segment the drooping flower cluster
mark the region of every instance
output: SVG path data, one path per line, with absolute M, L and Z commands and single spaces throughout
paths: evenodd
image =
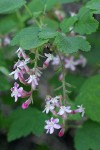
M 29 56 L 28 58 L 28 54 L 27 56 L 22 48 L 19 48 L 16 52 L 18 56 L 19 59 L 18 60 L 15 64 L 14 67 L 14 71 L 10 73 L 10 75 L 14 75 L 14 79 L 16 80 L 20 79 L 18 80 L 25 85 L 29 85 L 31 86 L 31 90 L 28 92 L 27 93 L 24 89 L 23 91 L 23 88 L 18 86 L 20 85 L 15 82 L 14 85 L 13 89 L 12 87 L 11 90 L 12 94 L 10 95 L 13 97 L 15 97 L 15 102 L 17 101 L 19 97 L 23 98 L 27 98 L 28 96 L 28 100 L 27 100 L 22 104 L 22 108 L 25 109 L 27 108 L 32 101 L 32 91 L 35 90 L 38 84 L 39 77 L 41 76 L 41 72 L 38 68 L 34 68 L 30 69 L 27 64 L 29 64 L 31 62 Z
M 39 77 L 40 79 L 42 72 L 37 68 L 39 67 L 33 67 L 32 69 L 27 65 L 31 63 L 31 62 L 30 58 L 28 56 L 22 48 L 19 48 L 16 52 L 17 54 L 19 59 L 18 60 L 14 65 L 13 69 L 15 70 L 11 72 L 10 75 L 13 75 L 15 80 L 19 80 L 22 84 L 27 85 L 25 86 L 29 85 L 31 86 L 31 90 L 28 92 L 23 89 L 23 87 L 19 87 L 19 85 L 16 81 L 14 84 L 14 86 L 15 87 L 11 88 L 11 93 L 12 91 L 11 97 L 14 97 L 15 98 L 15 102 L 17 101 L 19 97 L 23 98 L 27 98 L 28 96 L 28 99 L 22 104 L 22 108 L 24 109 L 28 108 L 28 107 L 31 103 L 33 101 L 32 97 L 32 93 L 36 88 L 38 85 Z M 44 63 L 43 64 L 43 68 L 47 68 L 50 62 L 53 58 L 53 55 L 51 54 L 46 54 L 45 52 L 46 59 Z
M 46 103 L 45 108 L 43 112 L 47 113 L 47 115 L 50 111 L 56 118 L 53 118 L 53 117 L 50 119 L 45 121 L 46 123 L 45 127 L 44 128 L 48 131 L 46 132 L 52 134 L 54 131 L 54 129 L 61 129 L 58 135 L 61 136 L 63 136 L 65 129 L 64 124 L 62 123 L 60 126 L 59 119 L 60 118 L 62 118 L 63 121 L 61 122 L 64 122 L 69 115 L 72 114 L 81 113 L 82 117 L 83 117 L 85 112 L 83 107 L 82 105 L 80 106 L 76 106 L 79 107 L 75 110 L 73 110 L 72 111 L 71 106 L 67 105 L 69 106 L 66 105 L 65 107 L 63 104 L 62 96 L 57 96 L 53 98 L 51 96 L 47 96 L 45 102 L 46 100 Z
M 38 67 L 37 64 L 37 62 L 35 63 L 31 60 L 22 48 L 19 48 L 16 52 L 18 56 L 18 61 L 14 64 L 14 68 L 13 66 L 14 71 L 11 72 L 10 75 L 13 75 L 15 80 L 17 81 L 18 80 L 23 84 L 26 86 L 28 86 L 28 84 L 31 88 L 29 92 L 25 91 L 16 81 L 11 89 L 11 97 L 14 97 L 16 103 L 18 100 L 18 98 L 27 98 L 23 104 L 22 102 L 22 109 L 26 109 L 30 105 L 33 100 L 32 94 L 33 92 L 37 87 L 39 83 L 38 83 L 42 73 L 39 68 L 40 68 L 44 69 L 48 67 L 50 62 L 52 61 L 52 65 L 54 65 L 58 66 L 60 63 L 61 59 L 57 56 L 54 57 L 53 55 L 49 53 L 50 54 L 45 53 L 44 56 L 45 54 L 46 59 L 43 64 L 42 67 Z M 55 129 L 60 129 L 59 133 L 59 137 L 63 136 L 65 129 L 65 125 L 64 123 L 67 117 L 71 114 L 81 113 L 83 118 L 84 114 L 84 108 L 81 106 L 76 106 L 79 107 L 75 110 L 72 110 L 70 105 L 66 105 L 66 107 L 64 103 L 63 104 L 63 100 L 62 96 L 50 97 L 52 96 L 47 96 L 45 101 L 46 103 L 45 108 L 42 112 L 47 114 L 50 112 L 55 116 L 54 118 L 52 117 L 48 120 L 44 121 L 46 122 L 46 124 L 44 128 L 47 130 L 46 133 L 50 133 L 51 134 L 53 133 Z M 84 57 L 81 55 L 79 59 L 75 61 L 73 56 L 66 58 L 63 55 L 61 58 L 65 63 L 65 68 L 70 69 L 73 71 L 75 70 L 77 65 L 81 64 L 83 67 L 85 63 L 86 63 Z M 29 67 L 31 63 L 34 63 L 34 67 L 32 68 Z M 60 123 L 59 118 L 61 118 L 63 123 L 62 124 Z M 35 57 L 34 61 L 37 61 L 38 57 L 37 58 Z M 61 77 L 62 79 L 62 76 Z

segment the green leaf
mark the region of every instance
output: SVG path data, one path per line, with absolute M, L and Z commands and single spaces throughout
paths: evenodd
M 29 4 L 28 6 L 32 12 L 40 11 L 44 12 L 43 11 L 46 5 L 46 10 L 49 11 L 56 5 L 65 3 L 69 3 L 77 1 L 80 1 L 78 0 L 44 0 L 46 1 L 40 0 L 32 0 Z
M 4 75 L 9 76 L 9 72 L 10 73 L 8 69 L 6 67 L 0 66 L 0 73 L 1 71 Z
M 8 118 L 4 116 L 4 115 L 0 110 L 0 129 L 4 129 L 4 130 L 8 128 L 9 126 L 9 119 Z
M 78 16 L 79 19 L 75 25 L 74 30 L 76 32 L 82 34 L 90 34 L 96 31 L 99 25 L 98 21 L 93 18 L 93 15 L 90 11 L 90 10 L 83 7 L 84 8 L 80 9 Z
M 29 108 L 25 110 L 19 109 L 15 110 L 10 117 L 11 117 L 12 121 L 12 123 L 9 130 L 8 135 L 8 141 L 12 141 L 19 138 L 24 136 L 24 137 L 32 133 L 38 136 L 42 134 L 44 131 L 45 120 L 48 119 L 46 115 L 38 110 L 34 108 Z
M 70 27 L 73 27 L 74 23 L 77 21 L 77 17 L 75 16 L 73 17 L 71 17 L 67 19 L 65 19 L 60 23 L 60 27 L 63 32 L 69 32 L 70 31 Z
M 52 9 L 55 5 L 60 4 L 69 3 L 77 1 L 80 1 L 78 0 L 47 0 L 46 4 L 47 6 L 47 10 L 48 10 Z
M 72 91 L 76 93 L 79 93 L 79 90 L 84 83 L 87 78 L 82 76 L 79 74 L 68 74 L 66 77 L 66 82 L 70 83 L 74 88 L 71 88 L 71 92 Z
M 88 121 L 84 123 L 82 128 L 81 128 L 76 131 L 75 138 L 75 146 L 76 150 L 99 150 L 100 148 L 100 124 L 94 123 L 96 122 Z
M 88 2 L 86 6 L 88 8 L 92 10 L 95 10 L 96 12 L 100 12 L 100 0 L 92 0 Z
M 16 22 L 10 17 L 5 17 L 5 18 L 0 20 L 0 33 L 4 34 L 7 33 L 11 32 L 14 28 L 15 30 L 16 24 Z
M 45 18 L 44 23 L 47 27 L 54 29 L 58 29 L 59 27 L 59 26 L 58 22 L 54 20 L 49 18 Z
M 0 0 L 0 13 L 6 13 L 14 11 L 19 8 L 23 6 L 24 5 L 26 1 L 24 0 Z
M 60 4 L 61 3 L 69 3 L 74 2 L 78 2 L 80 0 L 58 0 Z
M 89 51 L 90 50 L 90 46 L 88 42 L 84 39 L 80 37 L 66 37 L 66 36 L 59 33 L 56 38 L 54 44 L 55 42 L 56 47 L 57 45 L 58 50 L 64 53 L 68 54 L 76 52 L 79 50 L 85 51 Z
M 37 12 L 42 11 L 43 12 L 44 7 L 44 3 L 40 0 L 32 0 L 28 5 L 28 6 L 32 13 L 33 12 Z
M 85 53 L 84 51 L 84 56 L 87 58 L 88 64 L 93 65 L 91 66 L 97 67 L 98 66 L 99 68 L 100 60 L 100 39 L 99 41 L 100 37 L 99 31 L 96 32 L 98 33 L 95 33 L 88 37 L 88 40 L 91 44 L 91 51 L 89 53 Z
M 79 94 L 76 98 L 76 104 L 83 104 L 83 105 L 85 108 L 86 114 L 91 120 L 95 121 L 100 122 L 100 75 L 96 75 L 92 77 L 87 80 L 83 85 L 79 92 Z
M 6 77 L 0 73 L 0 91 L 5 91 L 10 89 L 10 85 L 7 79 L 7 77 Z
M 54 38 L 57 34 L 58 33 L 54 30 L 50 28 L 43 28 L 39 33 L 39 38 L 45 39 Z
M 25 49 L 29 49 L 28 50 L 32 48 L 36 48 L 44 44 L 45 42 L 46 44 L 48 40 L 44 40 L 39 38 L 38 33 L 39 35 L 40 29 L 37 27 L 28 27 L 30 28 L 26 28 L 20 31 L 13 39 L 11 43 L 12 46 L 17 45 Z

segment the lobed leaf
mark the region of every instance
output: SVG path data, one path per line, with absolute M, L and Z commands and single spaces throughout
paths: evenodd
M 90 121 L 86 121 L 83 125 L 83 127 L 79 129 L 77 129 L 75 136 L 75 146 L 76 150 L 91 150 L 89 149 L 94 150 L 99 150 L 100 148 L 100 143 L 99 145 L 100 141 L 100 124 L 98 124 L 94 122 Z
M 43 28 L 39 33 L 39 38 L 44 39 L 54 38 L 57 34 L 57 32 L 51 28 Z
M 80 10 L 78 16 L 78 20 L 75 25 L 74 30 L 76 32 L 80 34 L 90 34 L 96 31 L 99 25 L 98 21 L 94 19 L 93 15 L 90 11 L 90 10 L 84 7 L 81 9 Z
M 74 23 L 77 21 L 77 17 L 75 16 L 73 17 L 71 17 L 67 19 L 65 19 L 60 23 L 60 27 L 63 32 L 69 32 L 70 31 L 70 27 L 73 27 Z
M 19 109 L 15 110 L 11 115 L 10 118 L 12 119 L 12 123 L 9 130 L 8 135 L 8 141 L 12 141 L 19 138 L 24 136 L 24 137 L 32 133 L 38 136 L 42 134 L 44 132 L 44 128 L 45 120 L 48 119 L 46 115 L 38 110 L 34 108 L 29 108 L 25 110 Z
M 83 104 L 83 105 L 85 108 L 86 114 L 91 120 L 95 121 L 100 122 L 100 75 L 98 75 L 100 74 L 96 75 L 90 78 L 84 83 L 79 92 L 79 94 L 76 98 L 76 103 L 79 104 Z
M 48 40 L 44 40 L 39 38 L 38 33 L 39 35 L 40 29 L 37 27 L 27 27 L 29 28 L 25 28 L 18 33 L 13 39 L 11 42 L 11 45 L 17 45 L 25 49 L 37 48 L 38 47 L 44 44 L 45 42 L 46 44 Z
M 1 13 L 6 13 L 14 11 L 19 8 L 23 6 L 26 2 L 25 0 L 0 0 L 0 13 L 3 14 Z
M 99 11 L 100 13 L 100 0 L 92 0 L 88 2 L 86 6 L 88 8 L 92 10 Z
M 76 36 L 78 37 L 66 37 L 66 36 L 59 33 L 58 34 L 55 39 L 55 42 L 54 42 L 58 49 L 60 51 L 67 54 L 73 53 L 78 51 L 79 50 L 86 51 L 86 52 L 90 50 L 90 46 L 88 42 L 84 39 L 81 37 Z

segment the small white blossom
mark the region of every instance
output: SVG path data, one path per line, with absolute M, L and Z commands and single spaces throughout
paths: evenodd
M 76 13 L 74 12 L 70 12 L 71 17 L 76 16 Z
M 32 70 L 38 78 L 39 77 L 40 77 L 42 73 L 38 68 L 33 68 Z
M 32 88 L 35 89 L 38 84 L 37 79 L 38 78 L 34 75 L 30 75 L 30 76 L 27 80 L 28 82 L 26 83 L 31 84 Z
M 10 40 L 9 36 L 5 36 L 7 37 L 4 37 L 4 41 L 2 42 L 4 42 L 4 46 L 10 45 L 11 40 Z
M 57 104 L 60 98 L 60 96 L 55 96 L 57 97 L 51 98 L 50 102 L 53 104 Z
M 84 109 L 82 105 L 79 106 L 76 106 L 79 108 L 75 111 L 81 113 L 82 113 L 82 118 L 84 116 L 85 112 L 85 107 Z
M 17 69 L 9 74 L 10 75 L 14 75 L 14 79 L 17 80 L 18 79 L 21 72 L 19 68 L 17 68 Z
M 61 115 L 65 114 L 66 113 L 71 113 L 72 110 L 70 108 L 72 107 L 68 106 L 67 107 L 65 106 L 61 106 L 59 111 L 58 114 Z
M 25 60 L 29 58 L 28 57 L 25 53 L 23 49 L 19 47 L 17 51 L 15 52 L 18 54 L 18 58 L 19 58 L 23 57 Z
M 54 12 L 60 22 L 65 16 L 65 13 L 63 11 L 55 10 L 55 12 Z
M 20 61 L 19 62 L 17 67 L 20 67 L 18 68 L 24 67 L 30 62 L 30 58 L 27 58 L 27 59 Z
M 59 120 L 58 118 L 56 119 L 54 119 L 53 117 L 49 120 L 44 121 L 46 122 L 46 126 L 44 128 L 48 131 L 45 133 L 50 133 L 51 135 L 54 131 L 54 129 L 60 129 L 62 127 L 58 124 Z
M 52 61 L 54 56 L 51 54 L 50 53 L 48 54 L 45 53 L 45 55 L 47 58 L 43 64 L 44 67 L 48 67 L 48 66 L 50 62 L 51 61 Z
M 45 106 L 45 108 L 43 112 L 46 112 L 46 114 L 50 113 L 48 112 L 51 111 L 54 109 L 54 105 L 50 104 L 50 102 L 48 100 Z

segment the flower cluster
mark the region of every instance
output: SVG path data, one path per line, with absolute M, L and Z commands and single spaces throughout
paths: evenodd
M 30 58 L 28 56 L 22 48 L 19 48 L 16 52 L 17 54 L 19 59 L 18 60 L 14 65 L 13 69 L 15 70 L 11 72 L 10 75 L 14 75 L 14 79 L 17 80 L 18 80 L 23 84 L 27 86 L 28 85 L 32 86 L 31 87 L 31 90 L 28 92 L 23 89 L 23 87 L 19 87 L 19 85 L 16 81 L 14 84 L 14 86 L 15 87 L 11 88 L 11 97 L 14 97 L 15 98 L 15 102 L 17 101 L 19 97 L 23 98 L 27 98 L 28 96 L 28 99 L 22 104 L 22 108 L 24 109 L 28 108 L 28 107 L 31 103 L 33 101 L 32 96 L 33 91 L 35 90 L 38 85 L 39 78 L 40 78 L 42 73 L 38 68 L 37 66 L 33 67 L 32 69 L 27 65 L 31 63 L 31 62 Z M 50 62 L 53 58 L 53 55 L 51 54 L 46 54 L 45 52 L 46 59 L 44 63 L 43 64 L 43 68 L 47 68 Z
M 68 106 L 63 105 L 63 103 L 62 96 L 57 96 L 53 98 L 51 96 L 47 96 L 45 102 L 46 100 L 46 103 L 45 108 L 43 112 L 47 113 L 47 115 L 50 111 L 56 118 L 56 119 L 52 117 L 50 120 L 46 120 L 46 122 L 45 120 L 46 124 L 44 128 L 48 131 L 46 132 L 52 134 L 54 131 L 54 129 L 60 129 L 60 131 L 58 135 L 61 136 L 63 136 L 65 129 L 64 124 L 62 123 L 61 126 L 59 123 L 59 119 L 61 116 L 62 120 L 62 121 L 63 122 L 67 119 L 65 118 L 69 118 L 67 117 L 71 114 L 81 113 L 83 118 L 85 112 L 83 106 L 82 108 L 82 104 L 81 106 L 77 106 L 77 109 L 76 110 L 72 110 L 71 108 L 72 107 L 68 105 Z
M 65 71 L 66 69 L 74 72 L 75 70 L 76 72 L 77 66 L 85 67 L 87 63 L 87 59 L 82 55 L 79 55 L 78 59 L 74 59 L 76 58 L 73 56 L 66 56 L 68 57 L 62 56 L 61 58 L 64 63 L 64 65 Z M 57 68 L 58 67 L 60 66 L 60 59 L 58 55 L 57 55 L 55 56 L 54 56 L 52 61 L 52 65 Z M 59 80 L 61 81 L 63 77 L 63 76 L 61 73 L 59 76 Z
M 77 66 L 79 65 L 83 67 L 85 67 L 87 63 L 87 62 L 86 58 L 82 55 L 80 55 L 78 59 L 74 59 L 76 58 L 73 56 L 62 57 L 62 61 L 63 59 L 65 66 L 64 64 L 66 70 L 67 69 L 68 69 L 72 71 L 75 71 Z M 61 65 L 60 64 L 60 60 L 59 56 L 55 56 L 54 58 L 53 56 L 52 65 L 55 66 Z
M 18 98 L 27 98 L 23 104 L 22 102 L 22 109 L 26 109 L 30 105 L 33 100 L 32 94 L 33 92 L 37 87 L 39 83 L 40 78 L 42 73 L 40 70 L 40 68 L 42 68 L 42 70 L 48 67 L 50 62 L 52 61 L 52 65 L 54 65 L 58 66 L 60 63 L 61 59 L 57 56 L 54 57 L 52 54 L 48 53 L 48 54 L 46 53 L 44 54 L 46 58 L 46 59 L 43 63 L 42 67 L 39 67 L 37 65 L 37 61 L 39 58 L 39 54 L 35 53 L 35 59 L 33 60 L 29 58 L 29 57 L 22 48 L 19 48 L 16 52 L 18 56 L 18 60 L 14 65 L 13 69 L 15 69 L 9 74 L 14 76 L 15 81 L 19 80 L 20 82 L 26 86 L 30 85 L 29 86 L 32 88 L 28 92 L 23 89 L 23 87 L 20 87 L 20 86 L 16 81 L 11 89 L 11 97 L 14 97 L 16 103 L 18 100 Z M 59 134 L 58 134 L 60 137 L 63 136 L 65 129 L 65 123 L 64 123 L 67 117 L 71 114 L 81 113 L 83 118 L 84 114 L 84 108 L 81 106 L 76 106 L 79 107 L 75 110 L 72 110 L 70 105 L 65 105 L 65 102 L 63 102 L 63 98 L 62 96 L 50 97 L 52 96 L 47 96 L 45 100 L 46 103 L 45 108 L 42 112 L 48 114 L 50 111 L 56 118 L 51 117 L 50 120 L 45 120 L 46 124 L 44 128 L 48 131 L 45 133 L 50 133 L 51 135 L 54 131 L 54 129 L 60 129 Z M 63 56 L 60 58 L 66 63 L 64 64 L 65 68 L 70 69 L 73 71 L 75 70 L 77 65 L 82 64 L 80 65 L 85 66 L 86 60 L 85 62 L 85 58 L 81 55 L 79 59 L 75 61 L 73 56 L 66 58 Z M 63 123 L 59 123 L 59 118 L 61 118 Z M 32 64 L 33 62 L 34 66 L 33 68 L 28 67 L 33 65 Z

